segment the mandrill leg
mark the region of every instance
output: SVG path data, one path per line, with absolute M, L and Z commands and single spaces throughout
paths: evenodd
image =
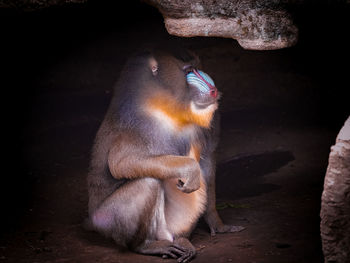
M 173 237 L 167 229 L 164 213 L 164 193 L 162 188 L 162 184 L 159 180 L 151 178 L 144 178 L 130 181 L 118 189 L 110 196 L 92 213 L 91 218 L 92 224 L 95 229 L 105 235 L 113 238 L 117 244 L 124 246 L 128 246 L 132 249 L 142 254 L 159 255 L 164 257 L 175 258 L 178 262 L 183 263 L 189 262 L 195 256 L 196 251 L 192 244 L 185 238 L 176 238 L 173 242 Z
M 245 229 L 245 227 L 239 226 L 229 225 L 225 225 L 220 218 L 216 209 L 216 201 L 215 178 L 215 162 L 213 157 L 205 158 L 201 159 L 201 167 L 205 178 L 207 182 L 208 196 L 208 200 L 207 209 L 204 218 L 210 229 L 211 235 L 215 236 L 216 233 L 220 233 L 239 232 Z

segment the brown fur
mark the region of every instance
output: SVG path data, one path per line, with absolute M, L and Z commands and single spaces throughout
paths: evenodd
M 184 69 L 189 65 L 195 67 L 198 60 L 189 55 L 179 56 L 193 59 L 184 60 L 162 53 L 146 53 L 136 56 L 127 63 L 118 83 L 108 111 L 95 139 L 88 181 L 89 199 L 89 213 L 90 225 L 97 231 L 115 240 L 119 245 L 126 246 L 140 253 L 161 255 L 175 258 L 179 258 L 180 262 L 187 262 L 195 256 L 195 248 L 187 239 L 199 218 L 203 213 L 212 232 L 231 232 L 232 226 L 224 226 L 215 209 L 215 163 L 213 157 L 218 138 L 218 116 L 215 112 L 218 104 L 216 100 L 209 100 L 208 106 L 197 108 L 198 90 L 187 86 Z

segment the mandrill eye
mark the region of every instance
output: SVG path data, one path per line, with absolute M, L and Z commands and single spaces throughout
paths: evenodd
M 157 66 L 153 66 L 151 67 L 152 73 L 154 76 L 158 74 L 158 67 Z

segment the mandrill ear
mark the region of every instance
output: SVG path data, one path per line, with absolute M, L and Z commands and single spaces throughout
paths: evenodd
M 149 66 L 151 70 L 153 75 L 156 76 L 158 73 L 158 64 L 156 60 L 154 59 L 156 58 L 151 57 L 149 60 Z

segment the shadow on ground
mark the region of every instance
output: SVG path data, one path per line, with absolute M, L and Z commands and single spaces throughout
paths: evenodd
M 268 152 L 236 156 L 230 159 L 220 162 L 217 166 L 217 197 L 223 199 L 229 199 L 233 200 L 248 197 L 256 196 L 273 191 L 278 190 L 281 186 L 275 184 L 265 183 L 263 176 L 273 172 L 277 172 L 279 169 L 295 159 L 293 155 L 290 151 L 271 151 L 273 152 Z

